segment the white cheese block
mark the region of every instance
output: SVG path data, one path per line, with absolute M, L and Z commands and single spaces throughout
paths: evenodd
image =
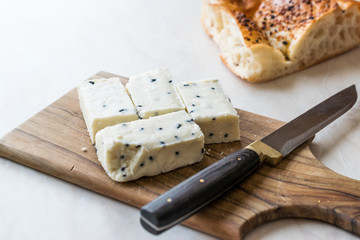
M 204 152 L 204 136 L 200 128 L 185 111 L 179 111 L 143 120 L 139 120 L 108 127 L 98 132 L 96 136 L 96 145 L 98 158 L 106 172 L 114 181 L 124 182 L 137 179 L 144 176 L 152 176 L 200 161 Z
M 204 134 L 206 144 L 215 143 L 230 142 L 240 140 L 239 117 L 236 111 L 232 105 L 229 98 L 224 92 L 218 80 L 201 80 L 201 81 L 178 83 L 177 88 L 182 98 L 188 112 L 199 126 Z
M 147 118 L 185 109 L 185 107 L 171 79 L 170 73 L 167 68 L 160 68 L 151 71 L 129 77 L 129 82 L 126 86 L 127 91 L 129 92 L 138 112 L 140 118 L 146 119 Z
M 134 106 L 119 78 L 113 78 L 105 79 L 88 80 L 81 82 L 77 88 L 80 105 L 87 128 L 92 142 L 94 143 L 96 133 L 100 130 L 108 126 L 111 126 L 120 123 L 132 121 L 139 119 Z

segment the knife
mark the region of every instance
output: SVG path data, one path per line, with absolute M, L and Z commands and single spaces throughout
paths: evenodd
M 356 85 L 352 85 L 327 99 L 272 133 L 260 140 L 255 141 L 246 147 L 229 155 L 206 168 L 194 175 L 160 196 L 141 208 L 140 215 L 140 221 L 143 227 L 148 231 L 154 234 L 159 234 L 163 232 L 186 219 L 205 206 L 238 183 L 255 170 L 265 161 L 273 165 L 275 165 L 300 145 L 313 137 L 319 131 L 350 109 L 355 103 L 357 99 Z

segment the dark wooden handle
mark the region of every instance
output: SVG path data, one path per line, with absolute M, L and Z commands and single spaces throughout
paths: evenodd
M 184 220 L 189 217 L 243 179 L 260 165 L 260 160 L 258 154 L 249 149 L 245 148 L 230 155 L 206 168 L 201 171 L 170 190 L 157 198 L 148 204 L 141 208 L 141 223 L 145 229 L 154 234 L 159 234 Z

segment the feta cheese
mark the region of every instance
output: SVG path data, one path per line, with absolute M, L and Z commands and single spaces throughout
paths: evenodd
M 111 126 L 119 123 L 132 121 L 139 119 L 134 106 L 119 78 L 110 78 L 108 79 L 99 79 L 83 81 L 77 88 L 80 105 L 87 128 L 92 142 L 94 143 L 96 133 L 100 130 L 108 126 Z
M 124 182 L 137 179 L 144 176 L 152 176 L 200 161 L 204 153 L 204 136 L 200 128 L 185 111 L 179 111 L 143 120 L 139 120 L 108 127 L 98 132 L 96 136 L 96 145 L 98 158 L 106 172 L 114 181 Z
M 126 86 L 127 91 L 129 92 L 138 112 L 139 116 L 144 119 L 151 117 L 185 109 L 185 107 L 171 79 L 170 73 L 167 68 L 154 69 L 155 70 L 132 76 L 129 78 L 129 82 Z
M 224 92 L 218 80 L 203 80 L 192 82 L 178 83 L 177 88 L 185 104 L 187 112 L 188 112 L 200 127 L 205 137 L 205 144 L 215 143 L 230 142 L 240 140 L 239 117 L 236 111 L 232 105 L 229 99 Z

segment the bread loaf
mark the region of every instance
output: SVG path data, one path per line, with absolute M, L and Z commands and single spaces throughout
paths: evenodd
M 205 30 L 219 46 L 221 53 L 220 57 L 230 70 L 240 77 L 251 82 L 263 82 L 298 71 L 353 48 L 360 43 L 360 2 L 349 0 L 203 0 L 201 21 Z

